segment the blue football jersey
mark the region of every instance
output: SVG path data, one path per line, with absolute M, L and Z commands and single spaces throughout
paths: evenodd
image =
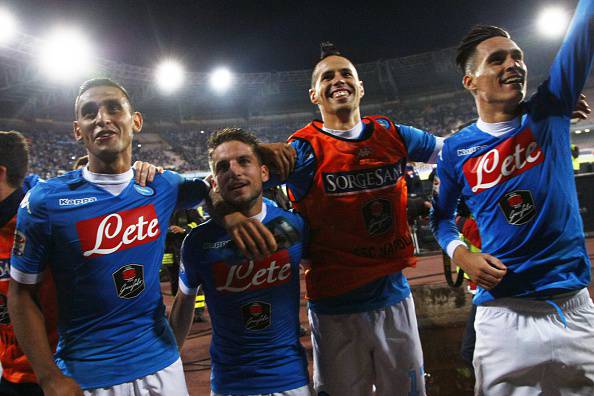
M 482 241 L 482 250 L 500 259 L 509 270 L 498 286 L 489 292 L 480 288 L 474 300 L 477 305 L 495 298 L 511 296 L 542 296 L 584 288 L 590 283 L 590 263 L 584 241 L 583 225 L 580 215 L 571 158 L 569 131 L 571 113 L 589 74 L 594 53 L 593 20 L 594 1 L 581 1 L 564 42 L 552 65 L 549 77 L 526 103 L 519 127 L 500 136 L 493 136 L 480 130 L 474 123 L 446 140 L 437 167 L 441 183 L 438 200 L 434 203 L 433 226 L 437 238 L 444 251 L 450 242 L 458 239 L 458 232 L 454 223 L 454 215 L 458 197 L 462 197 L 477 221 Z
M 42 273 L 47 265 L 51 270 L 56 285 L 59 308 L 58 328 L 60 337 L 55 357 L 57 364 L 65 374 L 74 378 L 84 389 L 113 386 L 152 374 L 172 364 L 179 356 L 174 337 L 165 317 L 165 311 L 160 290 L 159 273 L 169 219 L 176 206 L 190 207 L 198 203 L 206 196 L 208 189 L 201 180 L 189 181 L 175 173 L 167 172 L 156 176 L 155 181 L 146 187 L 139 186 L 132 181 L 119 195 L 115 196 L 83 178 L 80 169 L 36 185 L 23 200 L 18 211 L 17 225 L 18 249 L 14 250 L 11 262 L 11 276 L 18 282 L 32 284 L 39 282 Z
M 266 214 L 261 222 L 271 229 L 279 244 L 279 250 L 265 260 L 253 261 L 243 258 L 233 247 L 225 230 L 211 220 L 192 230 L 184 241 L 182 248 L 182 264 L 180 270 L 180 290 L 185 294 L 195 294 L 197 287 L 202 283 L 212 324 L 212 338 L 210 351 L 212 364 L 211 385 L 214 392 L 224 394 L 266 394 L 298 388 L 308 383 L 307 362 L 304 351 L 299 341 L 299 316 L 300 296 L 299 263 L 302 257 L 306 232 L 304 221 L 297 215 L 267 203 L 263 205 Z

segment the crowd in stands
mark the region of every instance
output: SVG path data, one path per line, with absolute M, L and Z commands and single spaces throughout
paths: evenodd
M 209 127 L 201 127 L 199 122 L 183 123 L 168 127 L 145 125 L 145 131 L 160 135 L 159 145 L 151 144 L 149 148 L 141 144 L 134 145 L 133 160 L 141 160 L 164 166 L 183 173 L 208 170 L 208 159 L 206 144 L 209 135 L 216 129 L 224 127 L 241 127 L 252 131 L 264 142 L 286 141 L 290 134 L 308 123 L 314 115 L 305 112 L 302 117 L 258 117 L 243 119 L 240 125 L 229 125 L 223 119 L 220 125 L 213 126 L 212 120 L 208 122 Z M 50 123 L 37 122 L 31 123 L 15 120 L 11 121 L 0 121 L 0 130 L 19 130 L 30 140 L 31 150 L 31 172 L 37 173 L 43 178 L 53 177 L 70 170 L 75 159 L 85 153 L 82 146 L 76 143 L 72 135 L 70 124 L 66 122 Z M 436 101 L 409 101 L 405 103 L 392 103 L 377 107 L 370 113 L 386 115 L 397 123 L 414 126 L 426 130 L 439 136 L 446 136 L 477 117 L 470 95 L 463 94 Z

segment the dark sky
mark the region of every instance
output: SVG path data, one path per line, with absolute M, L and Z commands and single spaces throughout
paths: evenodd
M 463 34 L 475 23 L 486 23 L 499 25 L 512 31 L 529 28 L 534 22 L 539 10 L 548 5 L 560 5 L 572 12 L 578 0 L 447 0 L 323 1 L 296 1 L 220 0 L 216 1 L 184 0 L 155 1 L 143 0 L 9 0 L 3 3 L 15 13 L 20 21 L 22 30 L 40 38 L 53 27 L 61 23 L 80 27 L 94 43 L 101 55 L 111 60 L 142 66 L 152 67 L 164 56 L 174 56 L 182 60 L 188 70 L 206 72 L 219 65 L 227 65 L 237 72 L 251 72 L 308 69 L 319 54 L 318 45 L 321 40 L 331 40 L 356 63 L 409 55 L 456 45 Z

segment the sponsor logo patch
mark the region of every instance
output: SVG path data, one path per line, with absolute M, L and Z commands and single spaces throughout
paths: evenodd
M 376 199 L 366 203 L 362 208 L 363 215 L 367 230 L 370 236 L 376 236 L 387 232 L 391 230 L 394 222 L 393 220 L 392 207 L 389 200 L 385 199 Z
M 530 191 L 524 190 L 518 190 L 506 194 L 499 200 L 499 205 L 509 223 L 513 225 L 521 225 L 530 221 L 536 214 L 536 208 Z
M 143 265 L 135 264 L 129 264 L 122 267 L 112 274 L 117 294 L 120 298 L 129 299 L 136 297 L 143 291 L 145 287 Z
M 14 243 L 12 249 L 12 255 L 18 256 L 22 256 L 24 254 L 26 243 L 26 239 L 25 235 L 21 232 L 17 230 L 15 232 Z
M 5 325 L 6 325 L 10 324 L 10 320 L 8 310 L 7 302 L 7 298 L 4 294 L 0 294 L 0 324 Z
M 262 330 L 268 328 L 271 324 L 271 304 L 265 302 L 257 301 L 246 304 L 241 307 L 245 329 L 255 331 Z
M 233 265 L 229 265 L 224 260 L 216 263 L 212 266 L 216 290 L 223 293 L 234 293 L 254 290 L 276 286 L 286 283 L 291 279 L 292 273 L 291 265 L 288 250 L 280 250 L 263 260 L 256 261 L 250 260 L 245 260 Z
M 96 197 L 86 197 L 84 198 L 71 199 L 67 198 L 60 198 L 58 202 L 60 206 L 74 206 L 83 205 L 89 203 L 98 201 Z
M 0 280 L 9 279 L 10 277 L 10 260 L 8 259 L 0 259 Z
M 327 195 L 332 195 L 350 194 L 361 192 L 381 189 L 394 186 L 401 175 L 400 167 L 397 163 L 378 167 L 346 172 L 324 173 L 322 174 L 324 189 Z
M 517 176 L 538 165 L 544 161 L 544 153 L 535 141 L 532 131 L 528 128 L 518 134 L 504 141 L 494 148 L 483 154 L 473 158 L 469 158 L 463 165 L 463 171 L 473 193 L 477 194 L 481 192 L 494 187 L 512 178 Z
M 133 186 L 136 191 L 140 194 L 144 196 L 151 196 L 155 194 L 155 191 L 150 187 L 146 186 L 144 187 L 137 184 L 134 184 Z
M 105 255 L 137 246 L 149 243 L 158 239 L 160 235 L 159 223 L 153 204 L 144 206 L 81 221 L 76 224 L 76 227 L 83 251 L 83 256 L 90 258 L 101 255 Z

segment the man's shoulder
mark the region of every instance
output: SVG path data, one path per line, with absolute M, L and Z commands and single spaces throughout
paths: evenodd
M 202 242 L 211 240 L 215 240 L 226 234 L 226 232 L 223 227 L 216 223 L 213 219 L 209 219 L 196 227 L 190 230 L 184 241 L 184 247 L 189 248 L 192 246 L 201 246 Z

